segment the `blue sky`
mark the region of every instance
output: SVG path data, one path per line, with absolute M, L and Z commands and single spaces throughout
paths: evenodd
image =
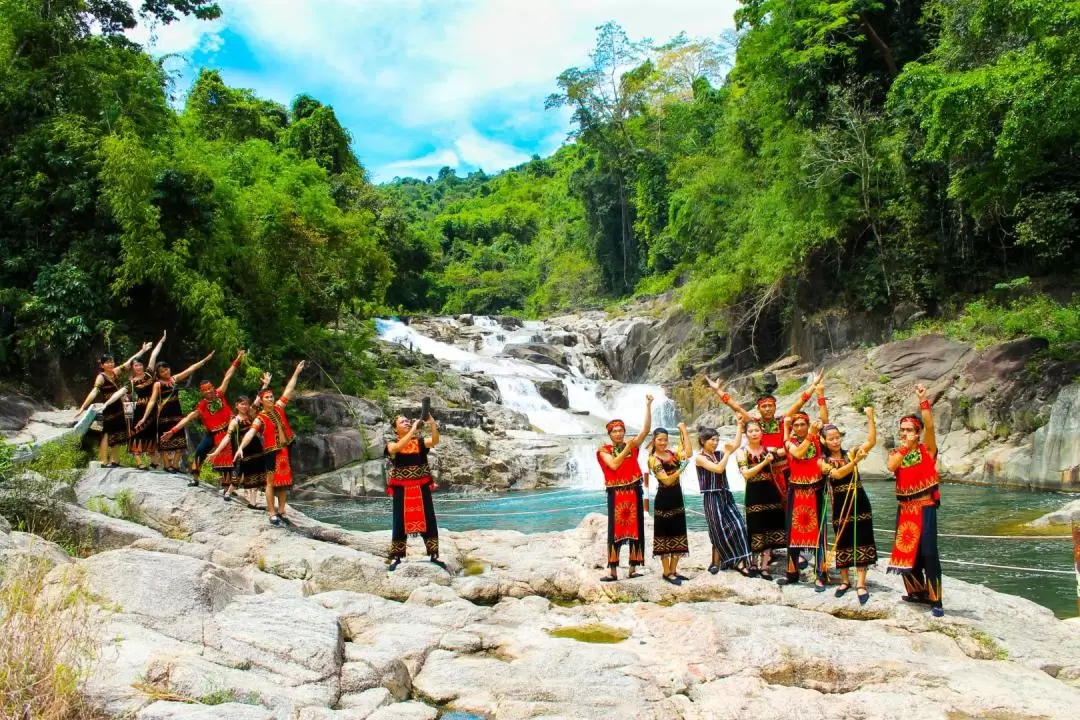
M 332 0 L 219 0 L 224 17 L 209 23 L 186 19 L 165 27 L 141 28 L 132 35 L 156 55 L 179 54 L 167 66 L 180 73 L 178 90 L 185 91 L 201 66 L 218 69 L 230 85 L 254 89 L 260 95 L 286 104 L 303 91 L 332 106 L 352 136 L 354 149 L 377 183 L 399 176 L 425 177 L 448 165 L 462 173 L 481 168 L 490 173 L 521 163 L 533 154 L 548 155 L 564 142 L 569 126 L 567 111 L 544 111 L 544 99 L 556 89 L 555 76 L 568 67 L 586 64 L 595 42 L 595 26 L 612 19 L 621 24 L 633 40 L 648 37 L 660 43 L 685 30 L 690 37 L 717 37 L 732 26 L 737 0 Z

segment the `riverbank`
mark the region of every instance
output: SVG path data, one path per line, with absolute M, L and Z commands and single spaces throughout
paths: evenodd
M 703 571 L 707 539 L 692 532 L 691 555 L 681 567 L 692 580 L 677 588 L 661 581 L 651 556 L 643 578 L 601 584 L 605 519 L 592 513 L 572 530 L 529 535 L 508 531 L 441 532 L 441 553 L 449 573 L 413 555 L 393 574 L 384 569 L 388 532 L 346 532 L 291 511 L 295 528 L 272 528 L 260 513 L 225 502 L 211 489 L 188 490 L 181 479 L 161 474 L 94 469 L 75 486 L 79 505 L 113 506 L 122 498 L 131 521 L 109 520 L 115 548 L 77 560 L 49 553 L 56 566 L 48 578 L 54 592 L 81 578 L 99 610 L 97 630 L 106 647 L 86 691 L 114 716 L 231 718 L 429 718 L 452 708 L 499 720 L 538 717 L 611 718 L 787 717 L 795 706 L 807 719 L 855 715 L 871 718 L 973 716 L 1072 717 L 1080 697 L 1080 627 L 1031 602 L 946 577 L 946 617 L 936 621 L 922 608 L 900 602 L 900 579 L 871 571 L 869 604 L 814 593 L 808 585 L 785 588 L 725 571 L 715 576 Z M 154 697 L 204 699 L 210 693 L 250 704 L 170 704 Z

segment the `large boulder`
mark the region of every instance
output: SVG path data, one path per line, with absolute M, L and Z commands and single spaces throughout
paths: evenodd
M 537 365 L 547 365 L 568 369 L 564 351 L 557 347 L 549 344 L 532 342 L 534 343 L 517 343 L 507 344 L 503 349 L 501 355 L 533 363 Z
M 629 318 L 616 321 L 604 328 L 600 343 L 601 352 L 614 380 L 630 383 L 640 382 L 645 376 L 652 355 L 654 334 L 650 322 L 641 318 Z
M 536 380 L 534 383 L 539 394 L 556 408 L 565 409 L 569 409 L 569 402 L 566 385 L 560 380 Z
M 317 426 L 326 428 L 353 427 L 360 425 L 373 425 L 384 421 L 384 414 L 379 406 L 368 400 L 336 393 L 322 392 L 313 392 L 299 395 L 293 398 L 289 406 L 291 410 L 312 418 Z
M 953 341 L 942 335 L 931 334 L 878 346 L 869 353 L 869 359 L 877 372 L 898 383 L 935 382 L 954 370 L 963 362 L 973 357 L 974 352 L 970 345 Z
M 0 394 L 0 432 L 11 433 L 21 430 L 28 422 L 33 413 L 44 408 L 40 404 L 28 396 L 17 394 L 6 394 Z
M 290 449 L 290 463 L 295 476 L 302 478 L 338 469 L 365 459 L 374 448 L 369 447 L 363 432 L 357 428 L 341 428 L 328 432 L 318 432 L 299 435 Z

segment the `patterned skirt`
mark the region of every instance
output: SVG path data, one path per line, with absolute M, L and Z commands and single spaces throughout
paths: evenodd
M 103 428 L 102 432 L 108 435 L 108 446 L 113 447 L 126 444 L 129 436 L 127 420 L 123 411 L 123 405 L 122 401 L 117 401 L 104 408 L 101 414 L 101 419 Z
M 745 522 L 739 512 L 733 496 L 728 489 L 714 490 L 702 493 L 705 514 L 711 543 L 720 554 L 721 568 L 733 567 L 750 556 Z
M 787 542 L 786 527 L 785 504 L 776 482 L 768 473 L 763 472 L 746 481 L 745 502 L 746 522 L 751 552 L 758 553 L 768 550 L 786 547 Z
M 686 518 L 683 495 L 681 486 L 677 483 L 671 486 L 659 485 L 653 506 L 654 524 L 653 555 L 675 554 L 684 556 L 689 554 Z
M 128 449 L 132 454 L 152 453 L 156 452 L 158 448 L 155 422 L 149 422 L 140 430 L 131 432 L 129 436 Z M 131 425 L 132 429 L 145 413 L 148 398 L 141 397 L 137 400 Z
M 278 450 L 270 452 L 265 455 L 266 461 L 265 470 L 274 488 L 285 488 L 293 485 L 293 479 L 289 457 L 289 451 L 288 447 L 283 447 Z
M 835 482 L 832 487 L 833 492 L 832 513 L 833 529 L 836 536 L 836 568 L 864 567 L 874 564 L 878 560 L 873 525 L 872 509 L 868 498 L 860 482 L 854 481 L 850 476 Z

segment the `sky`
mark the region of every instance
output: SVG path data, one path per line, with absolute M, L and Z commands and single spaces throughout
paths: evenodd
M 184 94 L 202 67 L 218 69 L 228 85 L 254 89 L 258 95 L 288 105 L 297 94 L 308 93 L 333 108 L 352 138 L 354 150 L 376 183 L 407 176 L 423 178 L 448 165 L 462 174 L 479 169 L 491 173 L 520 164 L 535 154 L 550 155 L 565 141 L 570 126 L 568 109 L 544 110 L 545 97 L 557 90 L 556 76 L 568 67 L 586 65 L 600 24 L 614 19 L 633 41 L 647 37 L 661 44 L 684 30 L 690 38 L 717 38 L 732 26 L 737 0 L 282 0 L 218 0 L 224 15 L 213 23 L 187 19 L 161 27 L 141 26 L 130 34 L 156 56 L 175 55 L 165 65 L 177 75 L 177 91 Z

